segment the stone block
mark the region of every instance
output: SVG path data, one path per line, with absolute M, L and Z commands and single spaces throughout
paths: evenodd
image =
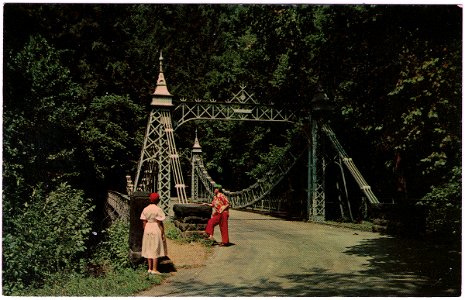
M 189 217 L 184 217 L 182 221 L 183 223 L 198 224 L 207 224 L 209 219 L 209 217 L 205 217 L 191 216 L 187 216 Z
M 149 197 L 150 192 L 142 191 L 136 191 L 131 195 L 130 200 L 130 205 L 129 212 L 130 216 L 129 233 L 129 241 L 130 251 L 136 253 L 141 252 L 142 248 L 142 238 L 144 229 L 143 228 L 142 221 L 140 220 L 140 216 L 143 210 L 146 206 L 150 204 Z
M 206 206 L 199 204 L 195 204 L 191 203 L 193 204 L 174 204 L 173 206 L 173 210 L 175 218 L 179 220 L 180 219 L 191 216 L 201 218 L 207 218 L 209 219 L 211 217 L 212 209 L 210 206 Z

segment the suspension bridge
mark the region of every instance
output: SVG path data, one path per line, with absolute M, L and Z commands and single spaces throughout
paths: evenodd
M 209 174 L 202 159 L 202 150 L 197 134 L 191 155 L 191 169 L 190 199 L 187 192 L 180 161 L 175 142 L 174 131 L 179 129 L 183 124 L 192 120 L 214 120 L 296 123 L 307 123 L 307 129 L 301 128 L 306 141 L 306 147 L 300 148 L 289 146 L 287 152 L 283 155 L 279 164 L 266 172 L 264 176 L 248 187 L 239 191 L 224 191 L 230 200 L 232 208 L 253 209 L 272 211 L 278 211 L 288 204 L 282 201 L 291 201 L 278 196 L 273 192 L 286 177 L 298 161 L 304 159 L 307 165 L 306 208 L 306 219 L 312 221 L 325 221 L 326 197 L 325 174 L 328 163 L 333 162 L 340 166 L 341 176 L 346 193 L 346 203 L 339 199 L 341 214 L 352 217 L 346 184 L 344 166 L 355 180 L 368 203 L 375 204 L 379 202 L 353 161 L 344 150 L 330 126 L 324 118 L 325 111 L 330 109 L 329 100 L 323 93 L 319 93 L 312 102 L 311 109 L 307 111 L 299 108 L 285 108 L 262 104 L 243 86 L 228 99 L 223 101 L 196 99 L 180 99 L 179 103 L 173 103 L 173 95 L 169 92 L 163 69 L 163 57 L 161 53 L 158 79 L 152 97 L 150 114 L 134 181 L 128 174 L 126 195 L 110 191 L 106 207 L 109 214 L 114 217 L 121 215 L 128 218 L 130 198 L 136 191 L 155 192 L 160 194 L 160 206 L 168 214 L 172 200 L 172 181 L 176 192 L 177 203 L 188 204 L 211 199 L 215 181 Z M 328 141 L 331 147 L 327 147 Z

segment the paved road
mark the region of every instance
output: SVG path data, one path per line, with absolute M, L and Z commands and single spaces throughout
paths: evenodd
M 235 245 L 228 247 L 216 247 L 212 256 L 205 267 L 180 271 L 164 283 L 140 294 L 137 296 L 264 296 L 425 296 L 450 295 L 458 292 L 454 289 L 444 290 L 439 280 L 431 280 L 428 276 L 434 266 L 426 266 L 423 260 L 419 262 L 418 257 L 425 257 L 425 248 L 410 241 L 380 235 L 380 234 L 305 222 L 293 222 L 262 215 L 233 210 L 230 214 L 230 239 Z M 219 229 L 214 237 L 220 241 Z

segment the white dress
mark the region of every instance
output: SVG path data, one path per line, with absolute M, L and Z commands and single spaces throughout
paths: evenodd
M 142 242 L 142 250 L 141 255 L 146 258 L 156 258 L 166 256 L 166 245 L 163 241 L 161 231 L 157 221 L 161 221 L 165 220 L 166 216 L 161 208 L 154 204 L 151 204 L 143 209 L 140 219 L 147 221 L 144 231 Z

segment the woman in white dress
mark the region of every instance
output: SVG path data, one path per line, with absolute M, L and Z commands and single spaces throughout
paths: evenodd
M 160 202 L 160 196 L 156 193 L 151 193 L 149 197 L 151 203 L 143 210 L 140 218 L 143 222 L 143 226 L 144 230 L 142 242 L 142 256 L 148 259 L 148 273 L 153 274 L 162 274 L 158 271 L 157 266 L 158 258 L 167 255 L 166 242 L 163 221 L 166 217 L 162 209 L 156 205 Z

